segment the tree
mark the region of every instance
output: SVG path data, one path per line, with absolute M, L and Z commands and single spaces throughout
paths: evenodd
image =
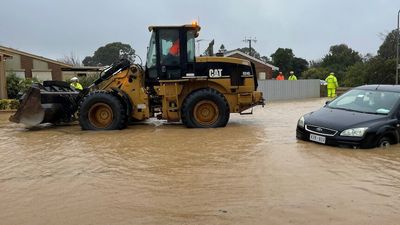
M 121 58 L 126 58 L 132 61 L 134 57 L 135 51 L 129 44 L 124 44 L 120 42 L 113 42 L 115 43 L 110 43 L 106 45 L 99 48 L 95 51 L 93 56 L 88 56 L 82 61 L 85 66 L 111 65 L 114 62 L 120 59 Z
M 386 36 L 383 42 L 378 51 L 378 56 L 379 56 L 385 59 L 391 59 L 396 58 L 396 47 L 397 39 L 396 39 L 398 34 L 397 30 L 394 30 L 389 33 Z
M 312 67 L 305 71 L 301 74 L 301 77 L 305 79 L 320 79 L 324 80 L 329 73 L 329 69 L 322 67 Z
M 278 67 L 279 67 L 280 71 L 284 73 L 284 74 L 288 74 L 292 69 L 294 56 L 292 49 L 284 48 L 278 48 L 271 56 L 273 64 Z
M 272 64 L 272 63 L 271 59 L 267 56 L 261 56 L 261 59 L 263 62 Z
M 322 61 L 322 59 L 318 59 L 320 60 L 311 60 L 309 64 L 310 68 L 321 67 Z
M 356 86 L 364 84 L 391 84 L 395 83 L 395 68 L 396 62 L 395 58 L 396 54 L 396 30 L 391 31 L 393 32 L 388 33 L 380 47 L 379 46 L 378 55 L 374 56 L 368 54 L 362 59 L 363 63 L 357 63 L 352 66 L 348 68 L 348 70 L 345 74 L 344 81 L 345 85 L 352 86 Z
M 295 74 L 299 75 L 308 68 L 308 61 L 302 58 L 296 57 L 295 56 L 292 49 L 286 48 L 279 48 L 271 55 L 272 61 L 272 63 L 276 66 L 285 74 L 289 74 L 290 70 L 295 72 Z
M 343 44 L 331 46 L 328 54 L 320 61 L 311 61 L 311 68 L 307 71 L 303 73 L 303 76 L 307 78 L 314 78 L 318 77 L 321 79 L 325 77 L 329 72 L 334 71 L 340 84 L 343 84 L 347 86 L 357 86 L 365 84 L 393 84 L 395 81 L 395 68 L 396 62 L 395 58 L 396 54 L 396 30 L 394 30 L 387 34 L 378 51 L 378 55 L 374 56 L 367 54 L 363 57 L 357 52 L 347 46 L 348 45 Z
M 396 65 L 395 59 L 385 59 L 379 56 L 374 56 L 376 57 L 371 58 L 364 62 L 360 62 L 353 65 L 353 66 L 349 67 L 345 74 L 343 81 L 344 85 L 349 86 L 357 86 L 365 84 L 393 84 L 395 81 L 395 63 Z
M 249 47 L 242 47 L 244 48 L 240 48 L 236 49 L 244 53 L 254 57 L 258 59 L 261 59 L 260 53 L 258 53 L 252 46 L 251 50 Z
M 67 55 L 63 55 L 65 56 L 57 61 L 59 61 L 64 63 L 67 64 L 73 65 L 75 67 L 81 67 L 82 65 L 82 63 L 78 56 L 76 55 L 72 52 L 71 52 L 69 56 Z
M 358 62 L 362 62 L 362 58 L 360 54 L 347 46 L 346 44 L 341 44 L 339 45 L 335 45 L 330 47 L 330 51 L 329 52 L 322 60 L 322 61 L 321 65 L 327 67 L 335 66 L 337 65 L 346 68 L 353 65 Z
M 296 75 L 297 74 L 300 75 L 300 74 L 308 69 L 308 65 L 309 65 L 308 61 L 302 58 L 294 57 L 292 61 L 292 69 Z
M 365 79 L 366 83 L 373 84 L 394 84 L 395 82 L 395 71 L 396 59 L 386 59 L 379 56 L 377 56 L 368 61 L 367 66 L 367 70 L 365 75 Z
M 321 66 L 324 67 L 328 68 L 331 72 L 335 72 L 335 76 L 340 80 L 344 77 L 344 74 L 347 70 L 347 68 L 355 64 L 355 63 L 362 62 L 362 58 L 360 54 L 347 46 L 346 44 L 342 44 L 338 45 L 330 46 L 330 50 L 328 54 L 322 59 Z
M 343 81 L 344 86 L 350 87 L 357 86 L 368 83 L 367 81 L 367 77 L 368 63 L 366 62 L 359 62 L 349 67 L 345 74 Z

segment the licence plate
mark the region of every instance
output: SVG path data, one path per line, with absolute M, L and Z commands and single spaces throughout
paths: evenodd
M 310 134 L 310 140 L 316 142 L 320 143 L 325 144 L 326 140 L 326 137 L 318 135 L 312 134 Z

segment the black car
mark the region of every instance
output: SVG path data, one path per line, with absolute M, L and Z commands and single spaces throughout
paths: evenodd
M 358 148 L 367 148 L 382 147 L 398 143 L 400 139 L 400 108 L 399 104 L 400 96 L 400 85 L 366 85 L 354 88 L 332 101 L 327 103 L 324 107 L 314 112 L 309 113 L 301 117 L 298 121 L 296 132 L 296 138 L 303 140 L 329 145 Z

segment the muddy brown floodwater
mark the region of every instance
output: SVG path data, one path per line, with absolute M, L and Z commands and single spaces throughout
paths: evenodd
M 106 132 L 83 132 L 78 125 L 58 127 L 48 127 L 27 131 L 23 126 L 7 122 L 8 114 L 0 114 L 0 224 L 202 224 L 386 224 L 400 224 L 400 145 L 394 145 L 387 149 L 357 150 L 330 147 L 296 140 L 295 129 L 298 118 L 303 114 L 321 107 L 326 99 L 312 99 L 299 101 L 269 103 L 265 108 L 255 108 L 254 114 L 249 116 L 233 115 L 227 127 L 219 129 L 188 129 L 179 124 L 167 124 L 157 121 L 131 126 L 127 130 Z

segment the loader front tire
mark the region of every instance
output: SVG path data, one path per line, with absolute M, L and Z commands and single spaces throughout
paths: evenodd
M 113 130 L 122 129 L 126 127 L 127 118 L 124 107 L 121 101 L 115 96 L 110 93 L 103 91 L 96 91 L 86 96 L 81 103 L 79 113 L 79 120 L 82 130 Z
M 228 103 L 223 95 L 217 91 L 213 89 L 208 88 L 198 90 L 190 94 L 185 100 L 182 106 L 181 114 L 181 118 L 184 125 L 189 128 L 210 128 L 225 127 L 229 119 L 230 112 Z

